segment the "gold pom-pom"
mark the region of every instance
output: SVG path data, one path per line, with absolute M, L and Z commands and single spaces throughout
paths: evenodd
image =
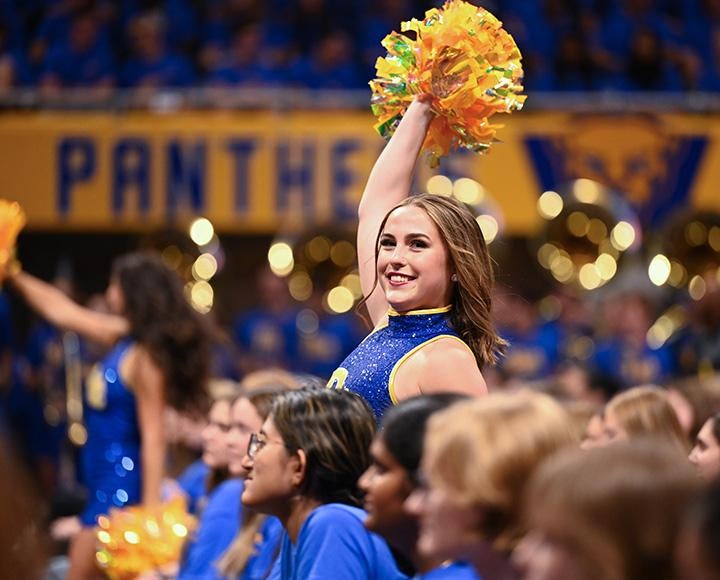
M 479 152 L 487 150 L 495 139 L 495 132 L 501 126 L 491 124 L 489 118 L 496 113 L 507 113 L 521 109 L 526 97 L 520 94 L 522 90 L 521 54 L 510 34 L 502 28 L 501 22 L 487 10 L 460 0 L 448 0 L 442 8 L 429 10 L 422 21 L 415 19 L 401 24 L 401 31 L 414 33 L 415 39 L 394 31 L 381 42 L 388 52 L 387 56 L 379 58 L 376 64 L 377 78 L 370 82 L 373 93 L 372 110 L 377 118 L 376 129 L 383 137 L 390 137 L 416 94 L 431 94 L 435 116 L 422 149 L 430 154 L 431 165 L 436 165 L 440 157 L 459 147 Z
M 19 264 L 15 258 L 15 246 L 18 235 L 26 223 L 26 215 L 19 203 L 6 200 L 0 198 L 0 279 L 5 278 L 6 275 L 15 273 L 19 269 Z
M 183 546 L 188 536 L 196 526 L 196 519 L 187 513 L 185 500 L 181 497 L 177 497 L 157 508 L 151 509 L 140 506 L 134 506 L 118 510 L 112 510 L 109 516 L 102 516 L 98 518 L 96 559 L 110 580 L 128 580 L 141 574 L 155 570 L 161 570 L 179 562 Z

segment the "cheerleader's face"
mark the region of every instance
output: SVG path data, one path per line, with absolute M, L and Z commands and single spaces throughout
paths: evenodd
M 244 468 L 244 460 L 247 450 L 251 434 L 260 430 L 263 422 L 256 409 L 249 399 L 243 397 L 237 400 L 232 407 L 232 418 L 231 427 L 228 437 L 228 467 L 230 472 L 233 476 L 244 477 L 248 474 Z
M 449 257 L 445 243 L 437 227 L 424 210 L 415 206 L 403 206 L 393 211 L 388 218 L 379 241 L 379 249 L 377 263 L 377 276 L 389 305 L 398 312 L 443 307 L 450 303 L 452 284 L 450 280 Z

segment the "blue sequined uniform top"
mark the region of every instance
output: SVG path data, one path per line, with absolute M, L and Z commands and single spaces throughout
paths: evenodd
M 413 354 L 423 347 L 441 338 L 461 339 L 451 325 L 449 312 L 452 307 L 448 307 L 414 311 L 402 314 L 390 310 L 387 324 L 379 327 L 366 337 L 335 371 L 327 384 L 327 388 L 343 388 L 359 394 L 370 404 L 377 419 L 381 418 L 387 408 L 397 403 L 394 390 L 394 378 L 399 367 Z
M 127 339 L 119 342 L 108 355 L 91 370 L 86 383 L 85 421 L 88 435 L 87 443 L 82 449 L 82 479 L 88 491 L 87 505 L 80 517 L 84 525 L 95 526 L 97 516 L 108 513 L 110 508 L 139 503 L 141 496 L 140 451 L 140 436 L 137 415 L 135 394 L 123 383 L 120 373 L 120 363 L 133 342 Z

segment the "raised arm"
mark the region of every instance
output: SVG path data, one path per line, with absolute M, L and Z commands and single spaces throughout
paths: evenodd
M 74 331 L 90 340 L 107 345 L 111 345 L 129 332 L 129 325 L 126 319 L 119 316 L 101 313 L 82 307 L 76 303 L 56 287 L 33 276 L 24 272 L 19 272 L 7 278 L 13 288 L 18 291 L 27 302 L 31 308 L 52 324 L 63 329 Z
M 362 290 L 364 295 L 368 296 L 372 289 L 375 279 L 375 246 L 380 225 L 387 212 L 398 204 L 409 195 L 413 173 L 418 155 L 433 116 L 428 97 L 416 97 L 406 112 L 397 129 L 377 160 L 371 172 L 360 202 L 358 212 L 359 221 L 357 240 L 357 249 Z M 373 325 L 377 326 L 385 317 L 388 306 L 381 288 L 378 286 L 369 297 L 366 303 Z

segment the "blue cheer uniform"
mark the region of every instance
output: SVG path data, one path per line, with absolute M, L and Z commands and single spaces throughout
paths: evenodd
M 141 497 L 140 435 L 137 415 L 135 394 L 123 382 L 120 372 L 120 363 L 133 343 L 131 339 L 122 339 L 103 360 L 94 367 L 87 378 L 85 416 L 88 438 L 81 455 L 82 479 L 88 490 L 88 499 L 85 509 L 81 515 L 83 525 L 95 526 L 97 516 L 108 513 L 110 508 L 118 508 L 138 503 Z
M 412 311 L 400 314 L 391 309 L 388 316 L 388 322 L 374 330 L 343 362 L 335 371 L 327 384 L 327 388 L 346 389 L 360 395 L 369 403 L 377 419 L 381 418 L 387 408 L 398 403 L 395 393 L 394 379 L 400 366 L 411 356 L 425 346 L 441 338 L 452 338 L 466 344 L 452 327 L 449 314 L 451 306 L 440 308 Z

